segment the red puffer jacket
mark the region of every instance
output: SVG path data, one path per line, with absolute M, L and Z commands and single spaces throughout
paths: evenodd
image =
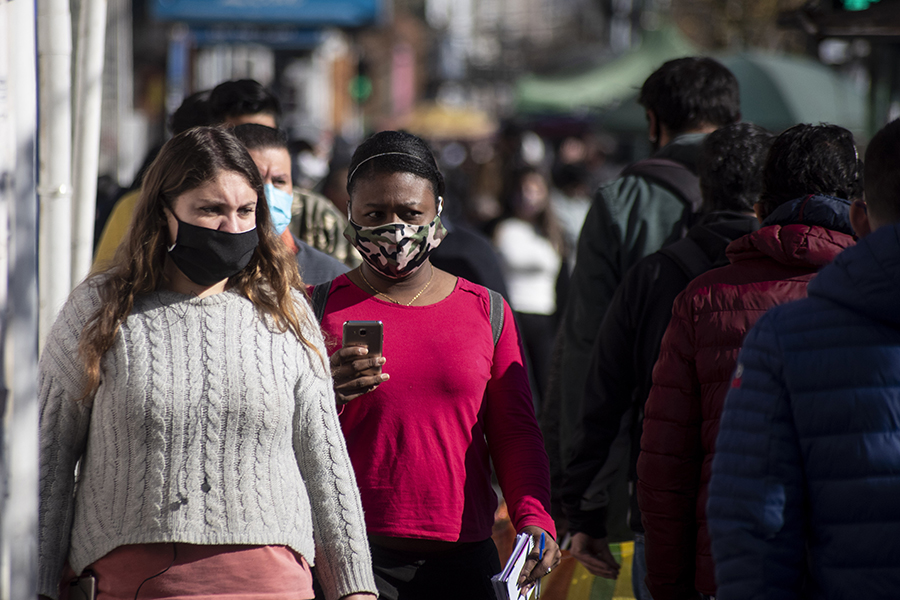
M 705 511 L 712 461 L 720 414 L 744 336 L 769 307 L 807 296 L 805 288 L 817 271 L 853 242 L 852 236 L 818 226 L 793 224 L 766 226 L 731 243 L 727 251 L 731 264 L 708 272 L 691 282 L 675 301 L 672 318 L 662 342 L 659 358 L 653 372 L 653 386 L 646 404 L 638 470 L 638 500 L 646 533 L 647 583 L 654 600 L 677 600 L 696 597 L 696 591 L 714 596 L 716 589 Z

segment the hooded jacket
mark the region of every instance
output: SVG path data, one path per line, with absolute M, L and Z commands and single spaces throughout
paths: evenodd
M 747 598 L 896 598 L 900 587 L 900 425 L 900 225 L 883 226 L 842 254 L 809 285 L 809 298 L 769 311 L 748 335 L 722 416 L 710 490 L 709 523 L 720 597 L 727 600 Z
M 705 508 L 720 414 L 744 336 L 768 308 L 807 296 L 806 286 L 816 273 L 853 242 L 848 201 L 821 195 L 812 195 L 781 205 L 767 218 L 760 230 L 733 241 L 727 249 L 730 265 L 710 271 L 694 280 L 675 300 L 672 317 L 662 341 L 659 358 L 653 372 L 653 385 L 646 404 L 638 469 L 638 498 L 646 535 L 647 583 L 654 600 L 669 600 L 693 597 L 694 590 L 711 595 L 717 594 L 706 522 Z

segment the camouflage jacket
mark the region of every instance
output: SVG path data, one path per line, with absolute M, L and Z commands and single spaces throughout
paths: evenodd
M 328 254 L 352 268 L 358 266 L 361 262 L 360 256 L 343 234 L 348 221 L 327 198 L 310 190 L 294 187 L 293 194 L 292 216 L 289 228 L 294 235 L 314 248 Z

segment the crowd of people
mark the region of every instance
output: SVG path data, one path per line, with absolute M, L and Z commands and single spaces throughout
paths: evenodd
M 515 531 L 534 543 L 515 581 L 526 594 L 559 564 L 565 545 L 593 576 L 615 579 L 622 573 L 609 541 L 633 537 L 632 588 L 636 600 L 893 597 L 900 593 L 900 547 L 895 492 L 900 484 L 900 174 L 900 120 L 887 125 L 870 141 L 863 161 L 851 132 L 835 124 L 800 124 L 777 133 L 741 121 L 739 82 L 729 70 L 709 57 L 689 57 L 666 62 L 645 81 L 640 93 L 653 153 L 605 182 L 585 140 L 569 137 L 544 154 L 515 129 L 506 129 L 477 177 L 463 179 L 438 146 L 404 131 L 377 131 L 352 150 L 335 147 L 327 173 L 305 173 L 298 153 L 314 151 L 282 131 L 279 99 L 254 80 L 229 81 L 188 97 L 171 119 L 172 138 L 151 153 L 134 184 L 115 204 L 99 239 L 93 272 L 70 296 L 46 341 L 40 364 L 41 435 L 39 595 L 66 600 L 93 586 L 95 599 L 492 599 L 502 560 L 492 535 L 500 499 Z M 349 325 L 379 336 L 370 343 L 347 342 Z

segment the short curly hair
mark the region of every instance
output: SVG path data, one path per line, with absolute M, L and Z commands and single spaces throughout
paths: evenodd
M 721 128 L 709 134 L 703 142 L 698 160 L 698 171 L 703 202 L 702 212 L 722 211 L 751 212 L 762 191 L 762 173 L 767 154 L 776 136 L 763 128 L 750 123 L 735 123 Z
M 824 124 L 800 124 L 785 130 L 774 141 L 767 157 L 763 173 L 763 191 L 759 199 L 767 215 L 780 205 L 809 194 L 822 194 L 849 200 L 863 197 L 863 168 L 851 131 L 837 125 Z

